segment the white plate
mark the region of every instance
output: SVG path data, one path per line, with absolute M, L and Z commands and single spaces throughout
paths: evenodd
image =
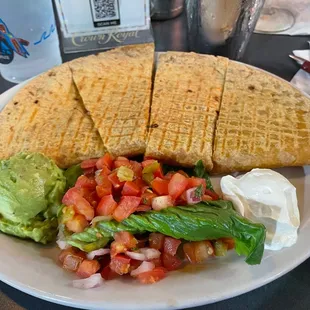
M 310 191 L 305 189 L 310 187 L 310 166 L 305 167 L 287 168 L 277 170 L 288 178 L 296 186 L 301 217 L 301 224 L 297 243 L 291 247 L 278 252 L 266 251 L 261 265 L 255 266 L 250 266 L 245 263 L 243 257 L 239 257 L 231 251 L 227 257 L 211 260 L 207 263 L 206 268 L 190 272 L 177 271 L 169 274 L 167 278 L 153 285 L 141 285 L 134 281 L 119 279 L 106 282 L 102 287 L 90 290 L 81 290 L 71 287 L 71 280 L 75 278 L 74 275 L 64 271 L 56 264 L 58 251 L 55 246 L 45 247 L 26 241 L 0 234 L 0 280 L 24 292 L 49 301 L 75 307 L 93 309 L 131 309 L 138 310 L 157 309 L 171 309 L 191 307 L 211 303 L 229 298 L 252 290 L 272 281 L 288 272 L 300 264 L 310 256 L 309 238 L 310 232 L 310 208 L 306 206 L 306 202 L 310 201 Z M 0 110 L 4 106 L 23 85 L 18 85 L 0 96 Z M 214 178 L 213 182 L 216 189 L 219 184 L 219 178 Z

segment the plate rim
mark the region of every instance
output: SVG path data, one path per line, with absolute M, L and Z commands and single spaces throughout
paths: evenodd
M 217 297 L 211 298 L 207 296 L 201 296 L 197 301 L 189 300 L 188 302 L 184 301 L 179 305 L 175 306 L 166 304 L 160 305 L 149 305 L 142 308 L 146 310 L 151 309 L 161 310 L 168 309 L 177 309 L 201 306 L 210 304 L 226 300 L 247 293 L 274 281 L 297 267 L 310 257 L 310 247 L 302 256 L 298 256 L 287 268 L 280 268 L 279 272 L 278 272 L 271 277 L 266 277 L 263 279 L 256 279 L 251 282 L 250 286 L 240 285 L 224 296 L 219 293 Z M 41 291 L 40 289 L 27 285 L 20 281 L 11 278 L 5 275 L 0 270 L 0 280 L 11 287 L 34 297 L 53 303 L 76 308 L 95 309 L 102 309 L 103 305 L 107 309 L 123 309 L 121 306 L 117 307 L 106 303 L 106 306 L 99 302 L 90 301 L 85 299 L 76 301 L 77 300 L 70 297 L 60 296 L 47 291 Z M 29 83 L 34 77 L 12 87 L 0 95 L 0 111 L 4 108 L 9 101 L 17 92 L 20 89 Z M 307 98 L 310 99 L 310 95 L 300 90 L 288 81 L 278 76 L 263 69 L 244 63 L 237 61 L 232 61 L 266 73 L 274 77 L 283 82 L 287 83 L 292 87 L 297 90 Z M 3 100 L 7 100 L 5 104 L 1 104 Z M 9 97 L 6 99 L 2 99 L 5 97 Z M 129 309 L 136 309 L 134 308 L 126 308 Z

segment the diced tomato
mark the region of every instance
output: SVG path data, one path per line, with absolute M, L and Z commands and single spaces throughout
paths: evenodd
M 188 174 L 184 171 L 183 170 L 179 170 L 176 172 L 186 177 L 187 178 L 189 178 Z
M 72 255 L 77 253 L 77 250 L 75 248 L 71 247 L 67 249 L 61 251 L 58 257 L 59 262 L 62 264 L 63 264 L 64 260 L 67 255 Z
M 172 177 L 176 172 L 172 171 L 168 172 L 164 177 L 164 179 L 169 180 L 170 181 Z
M 95 179 L 97 183 L 97 185 L 102 185 L 105 179 L 111 172 L 111 170 L 105 166 L 101 169 L 100 173 L 97 173 L 96 171 Z
M 67 270 L 69 271 L 76 272 L 79 266 L 86 257 L 86 256 L 83 252 L 79 251 L 75 252 L 77 253 L 67 254 L 68 255 L 64 256 L 63 263 L 62 267 Z
M 127 160 L 128 161 L 130 160 L 126 157 L 122 156 L 119 156 L 115 159 L 117 160 L 121 160 L 126 161 Z
M 113 214 L 114 219 L 120 222 L 128 217 L 133 213 L 134 213 L 136 209 L 139 205 L 141 201 L 141 197 L 129 196 L 122 196 L 122 197 L 118 205 Z
M 119 167 L 123 166 L 127 167 L 131 169 L 132 167 L 130 162 L 127 158 L 123 157 L 125 158 L 121 157 L 118 157 L 114 162 L 114 166 L 115 168 L 119 168 Z
M 130 264 L 130 258 L 129 258 L 122 254 L 119 254 L 114 257 L 112 257 L 111 261 L 109 267 L 110 265 L 111 270 L 115 272 L 120 275 L 126 274 L 129 272 Z
M 175 173 L 169 182 L 168 188 L 169 194 L 174 200 L 180 196 L 186 189 L 188 184 L 188 179 L 184 176 L 179 173 Z
M 116 256 L 116 255 L 121 253 L 125 253 L 127 249 L 125 245 L 119 242 L 115 241 L 114 240 L 111 244 L 110 248 L 111 252 L 110 251 L 111 258 Z
M 163 265 L 168 271 L 171 271 L 176 270 L 180 268 L 182 264 L 182 262 L 177 256 L 173 256 L 167 253 L 163 253 L 162 255 L 162 259 Z
M 162 179 L 158 177 L 157 177 L 151 182 L 151 186 L 154 191 L 159 195 L 168 195 L 168 187 L 169 181 L 167 180 Z
M 159 233 L 151 233 L 149 236 L 149 243 L 150 247 L 158 250 L 162 250 L 164 245 L 165 236 L 163 234 Z
M 174 202 L 171 196 L 167 195 L 165 196 L 159 196 L 152 199 L 152 207 L 153 209 L 158 211 L 165 208 L 170 207 L 174 205 Z
M 89 202 L 92 207 L 96 207 L 98 203 L 99 198 L 97 194 L 96 190 L 91 190 L 86 188 L 82 188 L 81 191 L 82 194 L 85 199 Z
M 112 184 L 115 189 L 121 189 L 125 182 L 121 182 L 118 177 L 117 175 L 117 171 L 115 171 L 111 173 L 108 177 L 108 178 Z
M 103 198 L 104 196 L 111 195 L 112 193 L 112 183 L 110 187 L 102 186 L 97 186 L 96 188 L 96 192 L 99 198 Z
M 148 238 L 144 238 L 140 239 L 137 239 L 138 244 L 137 242 L 137 248 L 142 248 L 146 247 L 146 243 L 148 242 Z
M 163 258 L 159 257 L 151 260 L 150 261 L 154 263 L 155 267 L 162 267 L 162 259 Z
M 202 201 L 212 201 L 213 199 L 211 196 L 207 195 L 203 195 L 202 197 Z
M 149 192 L 146 192 L 142 194 L 142 201 L 141 201 L 144 205 L 148 205 L 151 206 L 152 204 L 152 199 L 156 197 L 157 197 L 157 195 L 153 193 Z
M 112 194 L 112 184 L 108 177 L 109 176 L 101 176 L 100 182 L 96 188 L 97 193 L 99 198 L 101 198 L 106 195 Z
M 235 243 L 234 239 L 230 238 L 221 238 L 220 240 L 224 242 L 226 245 L 227 243 L 227 249 L 229 250 L 234 249 L 235 245 Z
M 100 265 L 98 261 L 96 260 L 88 260 L 86 259 L 82 261 L 82 262 L 79 266 L 76 273 L 77 273 L 78 276 L 82 278 L 87 278 L 94 274 L 100 269 Z
M 130 264 L 130 272 L 136 269 L 140 266 L 142 262 L 138 260 L 131 259 Z
M 81 164 L 81 168 L 84 169 L 92 168 L 96 166 L 96 163 L 98 159 L 86 159 L 88 160 L 84 160 Z
M 80 214 L 85 216 L 86 219 L 90 221 L 94 216 L 94 210 L 90 204 L 86 199 L 82 197 L 81 192 L 76 188 L 70 188 L 66 193 L 63 198 L 62 202 L 66 205 L 74 205 L 74 208 L 76 212 Z
M 176 205 L 187 205 L 186 191 L 184 191 L 178 198 L 176 202 Z
M 142 163 L 142 167 L 144 168 L 149 165 L 152 164 L 158 160 L 152 159 L 146 159 L 148 160 L 144 160 Z
M 94 218 L 95 212 L 93 208 L 88 201 L 84 198 L 81 199 L 83 200 L 78 201 L 74 206 L 75 211 L 81 215 L 83 215 L 86 219 L 86 220 L 90 221 Z
M 177 239 L 170 237 L 165 237 L 164 242 L 164 253 L 171 254 L 169 255 L 175 256 L 178 248 L 181 243 L 181 241 Z
M 166 274 L 163 268 L 157 267 L 150 271 L 142 273 L 138 275 L 137 274 L 137 278 L 141 283 L 146 284 L 151 284 L 159 281 L 164 278 L 165 278 Z
M 102 269 L 101 274 L 102 278 L 106 280 L 112 280 L 118 277 L 120 275 L 118 274 L 112 270 L 111 270 L 110 266 L 106 266 Z
M 213 191 L 209 189 L 206 189 L 205 194 L 211 197 L 212 197 L 213 200 L 217 200 L 219 199 L 219 195 Z
M 123 187 L 121 194 L 124 196 L 138 196 L 140 192 L 140 188 L 132 181 L 126 181 Z
M 105 256 L 101 256 L 100 258 L 101 259 L 97 261 L 100 263 L 102 269 L 107 266 L 109 266 L 111 260 L 111 256 L 109 255 L 103 255 Z
M 202 185 L 203 190 L 203 194 L 205 193 L 206 187 L 206 180 L 202 178 L 192 177 L 188 179 L 188 184 L 187 189 L 188 189 Z
M 214 254 L 214 249 L 212 245 L 209 241 L 199 241 L 195 242 L 189 242 L 184 244 L 183 246 L 183 250 L 188 261 L 192 263 L 200 263 L 204 261 L 210 256 Z
M 83 172 L 85 176 L 93 176 L 95 172 L 96 167 L 95 169 L 95 167 L 90 167 L 92 168 L 83 169 Z
M 146 183 L 142 178 L 137 178 L 133 181 L 141 190 L 146 187 L 149 187 Z
M 80 190 L 76 188 L 70 188 L 65 194 L 63 197 L 62 202 L 63 204 L 67 206 L 74 205 L 76 201 L 77 200 L 82 197 Z
M 135 247 L 136 247 L 137 243 L 138 243 L 136 238 L 130 233 L 126 231 L 121 231 L 123 232 L 118 232 L 114 234 L 114 240 L 118 242 L 124 244 L 127 249 L 131 249 Z
M 152 210 L 151 206 L 147 205 L 140 205 L 136 208 L 135 212 L 146 212 Z
M 77 214 L 79 215 L 74 215 L 72 219 L 68 220 L 65 224 L 66 228 L 70 231 L 76 233 L 83 232 L 84 230 L 89 224 L 85 217 L 83 215 Z
M 109 153 L 105 153 L 105 155 L 97 160 L 96 164 L 96 168 L 99 169 L 103 169 L 104 166 L 111 170 L 113 169 L 113 158 Z
M 142 176 L 142 167 L 141 163 L 139 163 L 135 161 L 131 161 L 130 160 L 131 168 L 134 172 L 136 178 L 141 178 Z
M 95 179 L 91 177 L 88 177 L 84 175 L 81 175 L 77 180 L 75 186 L 75 187 L 80 189 L 81 188 L 95 189 L 96 185 L 97 185 Z
M 155 171 L 154 170 L 154 175 L 155 179 L 157 177 L 163 179 L 164 177 L 163 171 L 161 165 L 160 165 L 158 169 Z
M 115 200 L 114 199 L 112 194 L 104 196 L 103 196 L 100 201 L 97 208 L 96 209 L 96 214 L 100 216 L 102 215 L 105 216 L 112 215 L 116 208 L 117 208 L 117 204 Z

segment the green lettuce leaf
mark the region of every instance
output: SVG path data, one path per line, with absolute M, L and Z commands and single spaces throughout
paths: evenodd
M 47 219 L 43 219 L 38 216 L 38 217 L 30 220 L 26 223 L 17 223 L 0 217 L 0 230 L 4 233 L 25 239 L 31 239 L 42 244 L 46 244 L 55 240 L 57 235 L 58 227 L 58 223 L 57 218 Z
M 67 181 L 66 185 L 67 189 L 68 189 L 74 186 L 79 176 L 81 176 L 83 173 L 83 169 L 82 169 L 80 164 L 79 164 L 72 166 L 65 171 L 64 174 L 65 177 Z
M 114 221 L 100 222 L 94 227 L 87 228 L 84 232 L 71 235 L 68 239 L 68 243 L 83 250 L 88 244 L 92 244 L 92 250 L 98 240 L 103 239 L 103 243 L 109 239 L 113 239 L 114 232 L 127 231 L 133 234 L 140 234 L 148 232 L 159 232 L 178 239 L 184 239 L 188 241 L 194 241 L 211 240 L 226 237 L 234 238 L 236 244 L 235 249 L 239 255 L 245 255 L 247 264 L 260 264 L 263 255 L 266 230 L 264 226 L 260 224 L 255 224 L 240 216 L 233 208 L 232 202 L 221 200 L 217 201 L 202 202 L 192 206 L 171 207 L 160 211 L 151 211 L 140 214 L 134 214 L 120 223 Z

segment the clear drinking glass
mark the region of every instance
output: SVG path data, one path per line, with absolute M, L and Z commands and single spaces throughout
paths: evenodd
M 62 61 L 59 46 L 59 41 L 55 21 L 52 3 L 52 0 L 34 0 L 30 1 L 22 0 L 1 0 L 0 19 L 0 71 L 3 78 L 12 82 L 18 83 L 23 81 L 49 69 L 54 66 L 61 64 Z
M 260 17 L 256 26 L 255 31 L 261 33 L 279 33 L 288 30 L 294 26 L 295 22 L 295 16 L 290 10 L 283 8 L 274 7 L 269 3 L 267 1 L 263 9 Z
M 265 0 L 187 0 L 188 33 L 189 37 L 189 46 L 191 51 L 203 53 L 219 55 L 228 57 L 232 59 L 241 59 L 258 19 L 264 4 Z

